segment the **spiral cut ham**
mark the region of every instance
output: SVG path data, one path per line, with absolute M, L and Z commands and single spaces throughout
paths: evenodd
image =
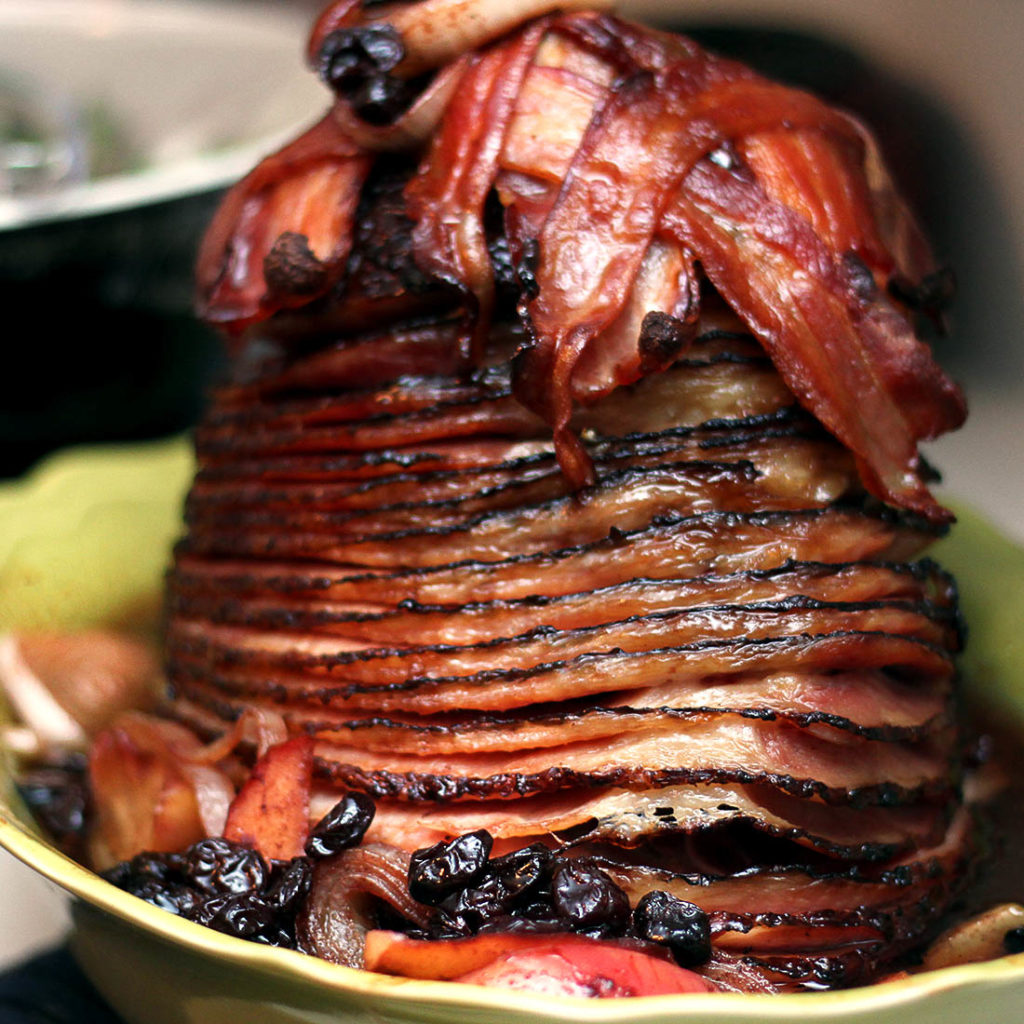
M 352 0 L 332 6 L 316 26 L 310 54 L 338 95 L 321 124 L 253 172 L 227 197 L 202 249 L 199 278 L 202 311 L 235 336 L 237 373 L 215 395 L 196 436 L 198 467 L 169 584 L 167 645 L 173 717 L 203 741 L 216 740 L 246 714 L 280 715 L 291 734 L 313 737 L 313 818 L 348 788 L 372 794 L 379 808 L 367 840 L 405 852 L 484 827 L 505 851 L 539 841 L 603 867 L 634 901 L 657 889 L 698 904 L 710 916 L 713 957 L 697 971 L 721 988 L 782 990 L 844 986 L 874 978 L 934 931 L 962 886 L 976 850 L 971 810 L 965 806 L 955 660 L 963 638 L 953 580 L 921 554 L 952 518 L 931 496 L 916 444 L 960 423 L 964 402 L 919 339 L 893 285 L 935 271 L 862 126 L 803 93 L 772 83 L 681 38 L 646 31 L 602 13 L 483 3 L 464 40 L 431 30 L 468 4 L 440 0 L 365 11 Z M 356 87 L 437 73 L 389 124 L 362 123 Z M 388 68 L 370 66 L 378 38 L 388 39 Z M 323 55 L 359 53 L 355 72 Z

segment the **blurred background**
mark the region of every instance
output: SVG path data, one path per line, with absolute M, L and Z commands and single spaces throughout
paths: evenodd
M 191 317 L 191 273 L 198 239 L 224 188 L 324 108 L 328 96 L 303 65 L 302 47 L 320 0 L 0 0 L 0 287 L 7 368 L 0 376 L 0 478 L 20 475 L 48 453 L 71 444 L 148 439 L 178 433 L 193 423 L 221 363 L 218 340 Z M 951 335 L 935 340 L 941 358 L 966 387 L 973 412 L 967 428 L 928 452 L 945 471 L 948 492 L 972 499 L 1009 534 L 1024 542 L 1024 124 L 1024 76 L 1019 72 L 1024 13 L 1022 0 L 877 0 L 622 0 L 623 13 L 691 32 L 714 49 L 741 57 L 774 77 L 805 87 L 861 115 L 877 132 L 899 181 L 959 283 Z M 54 939 L 64 920 L 36 878 L 4 856 L 0 858 L 0 921 L 21 921 L 16 934 L 0 924 L 0 966 Z
M 195 419 L 206 384 L 218 365 L 219 347 L 191 317 L 191 275 L 197 242 L 223 188 L 320 111 L 326 95 L 302 64 L 301 45 L 311 14 L 301 5 L 164 0 L 0 0 L 0 301 L 9 312 L 4 332 L 18 372 L 0 375 L 0 475 L 18 474 L 50 450 L 72 443 L 147 438 L 180 431 Z

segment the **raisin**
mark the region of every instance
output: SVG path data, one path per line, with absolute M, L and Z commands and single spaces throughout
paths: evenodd
M 312 865 L 308 859 L 300 857 L 289 861 L 275 862 L 273 866 L 265 897 L 266 904 L 278 914 L 294 914 L 309 893 L 312 881 Z
M 479 929 L 479 934 L 502 933 L 529 934 L 550 934 L 564 932 L 565 928 L 564 922 L 551 917 L 549 907 L 549 916 L 545 918 L 533 919 L 519 916 L 504 918 L 497 918 L 487 922 Z
M 179 916 L 190 918 L 202 900 L 198 893 L 186 886 L 178 884 L 172 885 L 150 880 L 132 888 L 130 893 L 166 911 Z
M 441 905 L 442 909 L 465 924 L 472 931 L 477 931 L 484 922 L 502 916 L 508 916 L 513 897 L 500 881 L 493 877 L 486 877 L 477 886 L 464 889 L 448 897 Z
M 400 35 L 393 26 L 381 24 L 339 29 L 325 37 L 319 53 L 319 74 L 325 83 L 341 95 L 348 95 L 369 76 L 393 70 L 405 56 L 405 49 Z
M 126 890 L 130 884 L 131 876 L 131 870 L 129 862 L 122 861 L 100 872 L 100 877 L 116 887 L 120 889 Z
M 187 881 L 202 893 L 210 895 L 237 894 L 263 891 L 268 877 L 268 868 L 261 855 L 255 850 L 223 838 L 212 838 L 199 841 L 186 851 L 184 859 L 184 873 Z
M 281 948 L 296 950 L 298 945 L 293 928 L 277 923 L 252 936 L 252 941 L 263 944 Z
M 577 862 L 561 862 L 555 868 L 552 880 L 552 901 L 555 912 L 576 931 L 599 936 L 624 934 L 629 921 L 630 907 L 627 895 L 603 870 Z
M 349 792 L 314 827 L 305 845 L 306 854 L 315 858 L 329 857 L 355 846 L 361 842 L 375 815 L 375 805 L 372 799 L 363 793 Z
M 493 843 L 492 837 L 483 829 L 446 841 L 442 841 L 429 848 L 418 850 L 412 855 L 409 871 L 409 893 L 416 901 L 436 906 L 449 894 L 472 885 L 483 875 Z
M 474 930 L 464 918 L 447 912 L 442 909 L 434 917 L 431 923 L 429 937 L 433 939 L 445 939 L 462 938 L 474 934 Z
M 536 893 L 550 882 L 553 854 L 545 847 L 539 844 L 534 844 L 490 861 L 487 870 L 488 876 L 496 879 L 504 888 L 510 899 L 519 899 Z
M 409 106 L 415 95 L 415 87 L 412 83 L 383 74 L 373 74 L 368 76 L 351 92 L 351 101 L 353 108 L 362 119 L 372 125 L 381 126 L 391 123 Z
M 176 854 L 140 853 L 131 859 L 127 865 L 132 886 L 151 881 L 166 884 L 183 881 L 183 858 Z
M 212 897 L 201 902 L 194 910 L 192 919 L 211 928 L 239 938 L 252 939 L 275 932 L 276 921 L 274 912 L 266 903 L 253 893 L 230 893 Z
M 707 915 L 696 905 L 679 899 L 664 891 L 653 891 L 646 894 L 636 906 L 633 916 L 634 929 L 639 937 L 668 946 L 679 964 L 684 967 L 696 966 L 707 961 L 711 955 L 710 927 Z
M 75 850 L 87 827 L 91 804 L 84 759 L 70 756 L 56 764 L 40 766 L 26 773 L 17 783 L 18 792 L 43 829 L 67 852 Z

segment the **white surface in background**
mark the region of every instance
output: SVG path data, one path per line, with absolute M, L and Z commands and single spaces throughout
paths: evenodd
M 1007 537 L 1024 547 L 1024 381 L 1009 382 L 1003 389 L 989 387 L 972 391 L 968 385 L 969 418 L 961 430 L 927 446 L 926 454 L 942 474 L 943 484 L 936 493 L 965 502 L 984 514 Z
M 314 122 L 329 104 L 329 93 L 305 67 L 304 47 L 309 15 L 286 4 L 264 5 L 186 0 L 0 0 L 0 74 L 10 85 L 39 86 L 84 120 L 88 111 L 101 109 L 105 119 L 117 124 L 127 146 L 141 157 L 142 169 L 56 190 L 47 195 L 0 199 L 0 229 L 74 213 L 95 213 L 222 186 L 239 178 L 302 125 Z

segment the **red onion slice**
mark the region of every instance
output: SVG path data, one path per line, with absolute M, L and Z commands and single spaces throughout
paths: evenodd
M 408 892 L 409 854 L 392 846 L 370 843 L 344 852 L 336 857 L 322 861 L 316 866 L 311 893 L 297 923 L 297 936 L 306 951 L 330 962 L 352 967 L 364 967 L 365 934 L 375 926 L 372 915 L 373 899 L 382 900 L 400 915 L 423 929 L 430 923 L 431 911 L 411 898 Z

